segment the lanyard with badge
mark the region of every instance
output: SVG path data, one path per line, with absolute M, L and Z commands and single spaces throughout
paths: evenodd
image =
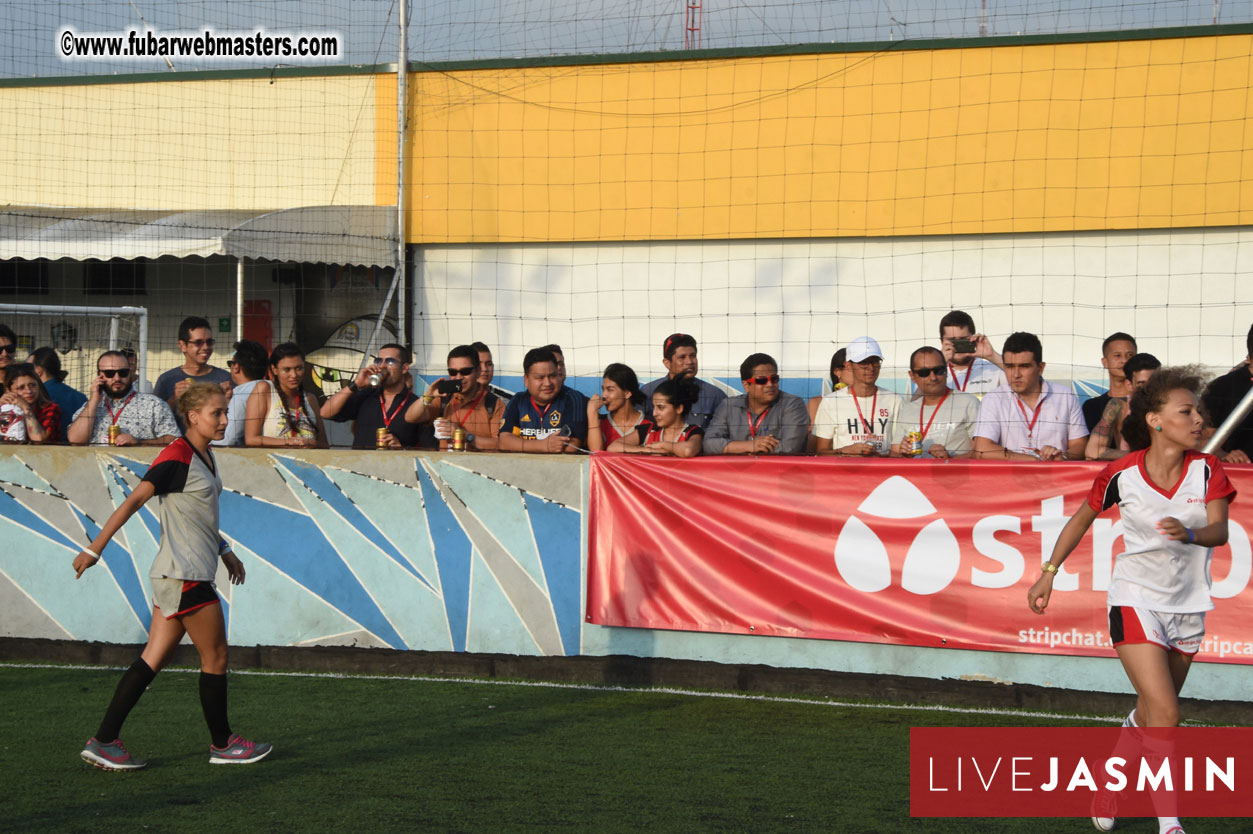
M 957 373 L 953 365 L 949 364 L 949 370 L 954 382 L 955 387 L 961 392 L 965 392 L 975 363 L 972 361 L 966 372 L 964 380 L 958 383 Z
M 390 426 L 396 416 L 402 409 L 406 403 L 407 397 L 402 394 L 395 395 L 393 402 L 395 406 L 392 411 L 391 415 L 387 415 L 384 394 L 380 392 L 380 410 L 382 414 L 382 419 L 386 429 L 390 434 Z
M 755 438 L 772 406 L 769 406 L 761 412 L 756 421 L 754 421 L 751 412 L 746 412 L 748 423 L 749 433 L 752 438 Z
M 1027 427 L 1027 438 L 1028 442 L 1032 441 L 1034 427 L 1039 417 L 1044 401 L 1043 392 L 1030 418 L 1028 420 L 1027 410 L 1020 397 L 1016 397 L 1015 401 L 1022 416 L 1023 420 Z
M 136 392 L 132 391 L 124 400 L 115 414 L 110 403 L 106 401 L 105 405 L 111 419 L 111 425 L 117 425 L 122 415 L 126 408 L 135 396 Z

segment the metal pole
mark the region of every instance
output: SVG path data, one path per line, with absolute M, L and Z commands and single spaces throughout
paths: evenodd
M 119 325 L 119 320 L 117 315 L 110 317 L 108 348 L 110 350 L 116 350 L 117 346 Z
M 407 58 L 408 0 L 399 0 L 398 66 L 397 71 L 397 184 L 396 207 L 396 268 L 402 290 L 397 299 L 398 342 L 408 345 L 406 300 L 408 296 L 405 269 L 405 243 L 406 163 L 405 151 L 406 137 Z
M 1243 422 L 1253 409 L 1253 388 L 1242 399 L 1238 405 L 1211 437 L 1202 450 L 1209 454 L 1218 454 L 1225 442 L 1236 428 Z
M 139 318 L 139 343 L 137 351 L 137 386 L 141 393 L 151 393 L 151 387 L 148 383 L 148 379 L 146 375 L 147 365 L 148 320 L 146 308 L 136 308 L 143 311 Z
M 243 314 L 244 306 L 245 274 L 244 257 L 237 257 L 235 329 L 235 340 L 240 342 L 243 338 Z

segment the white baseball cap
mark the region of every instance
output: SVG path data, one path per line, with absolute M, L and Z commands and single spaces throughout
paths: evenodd
M 862 362 L 872 358 L 883 359 L 883 354 L 879 345 L 875 339 L 867 336 L 863 336 L 851 341 L 846 350 L 846 360 L 853 362 Z

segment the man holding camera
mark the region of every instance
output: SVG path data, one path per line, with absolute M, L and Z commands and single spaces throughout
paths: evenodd
M 1001 355 L 996 352 L 985 335 L 976 333 L 975 323 L 969 314 L 960 310 L 952 310 L 941 319 L 939 330 L 941 341 L 941 351 L 948 366 L 948 387 L 956 391 L 973 394 L 980 399 L 986 394 L 1006 382 Z
M 499 443 L 498 436 L 506 408 L 506 401 L 493 392 L 488 385 L 480 382 L 480 354 L 472 345 L 461 345 L 452 349 L 447 356 L 447 377 L 434 382 L 429 393 L 447 404 L 441 410 L 441 416 L 434 418 L 434 432 L 442 452 L 451 448 L 455 431 L 459 429 L 465 432 L 465 450 L 496 451 Z
M 353 449 L 389 449 L 414 448 L 418 446 L 418 424 L 430 420 L 438 411 L 437 401 L 441 398 L 429 391 L 419 399 L 407 386 L 405 381 L 411 362 L 409 350 L 399 344 L 389 343 L 381 347 L 373 363 L 363 368 L 351 382 L 325 401 L 320 410 L 322 417 L 338 422 L 354 421 Z

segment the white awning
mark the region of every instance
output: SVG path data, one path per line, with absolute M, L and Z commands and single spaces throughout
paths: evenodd
M 266 212 L 225 210 L 189 211 L 160 211 L 8 206 L 0 208 L 0 259 L 125 259 L 222 255 L 275 261 L 394 267 L 396 262 L 394 237 L 395 208 L 384 206 L 312 206 Z

